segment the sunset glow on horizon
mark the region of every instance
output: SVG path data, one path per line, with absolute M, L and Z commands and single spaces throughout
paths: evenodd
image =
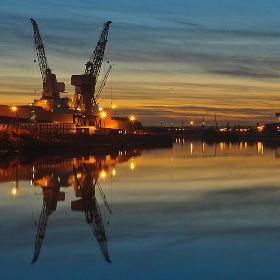
M 42 82 L 34 45 L 33 30 L 30 21 L 31 16 L 37 21 L 44 45 L 49 66 L 56 75 L 58 81 L 65 82 L 66 92 L 62 96 L 72 98 L 75 90 L 70 81 L 71 75 L 82 74 L 86 63 L 95 47 L 100 35 L 104 23 L 108 20 L 112 21 L 109 32 L 103 65 L 99 78 L 99 82 L 103 77 L 110 64 L 115 64 L 99 99 L 100 107 L 109 108 L 115 103 L 114 116 L 128 116 L 132 111 L 143 125 L 161 125 L 166 126 L 172 122 L 174 126 L 193 121 L 195 125 L 200 125 L 204 116 L 205 126 L 213 126 L 215 114 L 219 124 L 249 124 L 277 122 L 275 113 L 280 111 L 280 44 L 278 12 L 280 8 L 280 1 L 254 1 L 253 7 L 248 1 L 202 1 L 198 2 L 177 0 L 171 7 L 169 1 L 163 1 L 157 4 L 149 1 L 135 1 L 127 3 L 119 1 L 93 2 L 62 1 L 58 4 L 52 0 L 46 4 L 36 0 L 28 2 L 4 0 L 1 4 L 0 88 L 1 104 L 18 105 L 32 103 L 34 99 L 41 97 Z

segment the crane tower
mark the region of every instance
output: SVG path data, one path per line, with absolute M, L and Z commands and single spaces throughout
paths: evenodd
M 109 27 L 112 21 L 107 21 L 104 25 L 99 41 L 97 43 L 96 47 L 91 56 L 89 61 L 85 64 L 86 66 L 85 71 L 83 75 L 72 75 L 71 80 L 71 85 L 75 86 L 75 91 L 78 97 L 75 108 L 79 107 L 82 108 L 82 112 L 79 114 L 75 114 L 74 119 L 77 118 L 78 120 L 78 124 L 85 125 L 96 125 L 96 117 L 94 109 L 97 107 L 97 103 L 95 93 L 95 89 L 96 85 L 99 75 L 103 60 L 108 35 Z
M 42 98 L 47 99 L 53 99 L 54 101 L 59 98 L 60 94 L 60 92 L 64 92 L 65 90 L 65 84 L 62 82 L 57 82 L 56 75 L 52 73 L 52 72 L 48 65 L 43 42 L 41 37 L 40 34 L 38 26 L 35 20 L 31 18 L 30 20 L 32 24 L 34 32 L 34 39 L 37 56 L 41 74 L 43 82 L 43 89 Z

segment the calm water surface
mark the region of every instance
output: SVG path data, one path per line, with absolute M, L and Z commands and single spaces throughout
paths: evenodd
M 211 146 L 205 143 L 177 140 L 172 149 L 160 149 L 136 151 L 123 151 L 116 155 L 107 155 L 101 156 L 89 155 L 83 158 L 52 158 L 21 165 L 14 162 L 0 165 L 0 279 L 279 279 L 280 269 L 278 262 L 280 255 L 280 163 L 276 147 L 270 148 L 260 143 L 250 145 L 246 143 L 232 144 L 219 143 Z

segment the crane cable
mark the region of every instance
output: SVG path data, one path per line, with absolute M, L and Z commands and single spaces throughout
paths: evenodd
M 111 78 L 111 89 L 110 87 L 111 95 L 111 107 L 115 106 L 114 105 L 114 98 L 112 88 L 113 75 L 112 70 L 111 68 L 111 74 L 110 72 Z M 112 57 L 110 49 L 110 43 L 108 40 L 107 44 L 108 44 L 107 50 L 108 49 L 107 53 L 108 57 L 107 55 L 108 59 L 107 60 L 108 64 L 111 64 L 108 62 L 110 62 Z

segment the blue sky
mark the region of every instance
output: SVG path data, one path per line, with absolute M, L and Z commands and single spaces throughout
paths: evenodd
M 278 14 L 280 7 L 280 1 L 184 1 L 180 0 L 155 2 L 149 1 L 55 1 L 11 1 L 1 0 L 0 13 L 1 42 L 0 47 L 0 95 L 3 103 L 14 103 L 15 99 L 21 104 L 28 103 L 39 96 L 42 85 L 38 65 L 32 61 L 36 58 L 33 37 L 33 30 L 29 19 L 33 18 L 38 24 L 45 47 L 48 63 L 59 81 L 65 81 L 68 98 L 73 96 L 74 90 L 70 83 L 71 74 L 83 74 L 85 64 L 88 60 L 98 40 L 105 21 L 111 20 L 105 59 L 114 64 L 113 69 L 99 100 L 101 106 L 109 107 L 113 99 L 117 106 L 115 114 L 121 116 L 134 113 L 143 124 L 159 125 L 161 120 L 165 125 L 187 123 L 192 120 L 198 125 L 204 116 L 206 124 L 214 125 L 214 113 L 221 124 L 260 123 L 277 121 L 274 115 L 280 108 L 279 96 L 280 62 L 280 22 Z M 108 67 L 105 62 L 99 78 L 105 74 Z

